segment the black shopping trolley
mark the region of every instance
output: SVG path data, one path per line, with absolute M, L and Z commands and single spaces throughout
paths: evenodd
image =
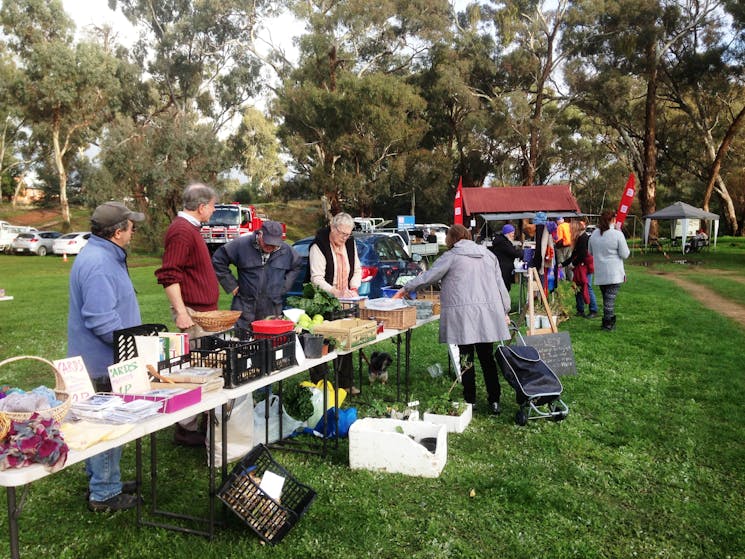
M 515 423 L 524 427 L 529 419 L 550 419 L 554 421 L 561 421 L 569 414 L 569 408 L 560 398 L 563 388 L 559 378 L 541 358 L 537 349 L 526 344 L 517 327 L 512 327 L 523 345 L 506 345 L 502 343 L 496 348 L 495 357 L 506 380 L 515 391 L 516 395 L 516 401 L 520 407 L 515 417 Z

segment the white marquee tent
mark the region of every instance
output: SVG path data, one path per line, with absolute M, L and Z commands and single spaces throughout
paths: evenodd
M 709 234 L 714 246 L 716 246 L 719 224 L 719 215 L 704 210 L 679 201 L 659 211 L 643 216 L 645 220 L 644 233 L 645 248 L 647 246 L 651 220 L 673 220 L 671 230 L 675 232 L 675 222 L 680 219 L 682 223 L 681 232 L 688 232 L 688 219 L 706 220 L 708 224 L 707 230 Z M 685 253 L 685 239 L 681 239 L 681 250 Z M 671 237 L 676 236 L 671 233 Z

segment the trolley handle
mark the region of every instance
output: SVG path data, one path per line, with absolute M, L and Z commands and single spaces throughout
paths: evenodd
M 514 335 L 515 333 L 519 338 L 520 342 L 523 346 L 527 345 L 522 335 L 516 322 L 511 319 L 508 330 L 514 332 L 512 338 L 516 337 Z M 505 346 L 504 340 L 499 340 L 500 346 Z

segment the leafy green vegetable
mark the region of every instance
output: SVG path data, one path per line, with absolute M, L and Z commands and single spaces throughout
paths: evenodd
M 312 415 L 314 410 L 312 402 L 312 394 L 309 388 L 299 385 L 299 383 L 293 383 L 289 382 L 283 388 L 282 399 L 284 408 L 290 416 L 299 421 L 305 421 Z
M 332 295 L 319 288 L 311 283 L 305 283 L 303 287 L 303 297 L 294 296 L 288 297 L 287 302 L 289 306 L 302 309 L 310 316 L 318 314 L 322 315 L 333 311 L 341 309 L 341 303 Z

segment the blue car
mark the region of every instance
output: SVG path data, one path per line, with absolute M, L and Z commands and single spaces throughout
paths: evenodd
M 355 233 L 354 236 L 362 270 L 362 281 L 359 291 L 359 295 L 371 298 L 383 297 L 381 288 L 388 286 L 401 285 L 409 278 L 416 276 L 422 271 L 417 261 L 408 255 L 403 248 L 389 236 L 382 234 L 361 234 Z M 310 281 L 309 266 L 309 248 L 315 237 L 308 237 L 295 242 L 292 246 L 303 259 L 303 267 L 294 284 L 286 296 L 301 296 L 303 284 Z

